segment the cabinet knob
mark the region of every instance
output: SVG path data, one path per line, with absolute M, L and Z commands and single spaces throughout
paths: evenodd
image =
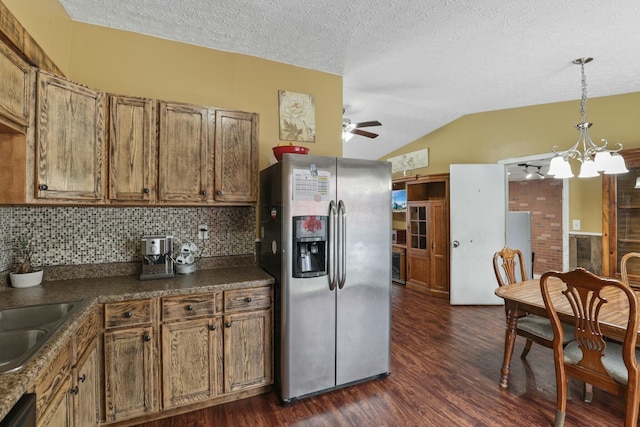
M 193 305 L 189 304 L 186 308 L 186 310 L 191 311 L 194 309 Z
M 205 195 L 207 194 L 206 190 L 201 190 L 200 194 L 204 196 Z
M 245 300 L 245 302 L 250 303 L 252 300 L 252 298 L 250 297 L 246 297 Z
M 79 388 L 77 385 L 70 390 L 71 394 L 77 395 L 79 392 Z
M 232 324 L 231 322 L 226 322 L 225 325 L 226 328 L 230 328 Z
M 43 191 L 47 191 L 48 189 L 48 185 L 44 184 L 41 184 L 39 187 L 39 189 Z
M 144 194 L 148 194 L 150 192 L 149 188 L 144 188 L 143 191 Z
M 144 341 L 148 342 L 151 341 L 151 336 L 149 335 L 145 335 L 144 337 Z
M 124 317 L 127 318 L 131 318 L 133 314 L 131 314 L 133 313 L 129 311 L 129 312 L 124 313 Z
M 82 376 L 77 377 L 77 380 L 80 382 L 85 382 L 86 378 L 86 374 L 82 374 Z
M 219 190 L 217 190 L 216 193 L 216 195 L 221 196 L 222 194 L 223 193 Z
M 211 325 L 210 328 L 211 331 L 215 331 L 217 329 L 216 325 Z

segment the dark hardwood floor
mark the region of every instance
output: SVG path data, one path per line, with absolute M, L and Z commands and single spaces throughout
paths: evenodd
M 499 387 L 500 370 L 503 353 L 505 315 L 503 306 L 450 306 L 448 301 L 429 297 L 393 284 L 392 372 L 389 377 L 353 386 L 296 402 L 287 406 L 280 405 L 275 392 L 158 421 L 145 423 L 140 427 L 260 426 L 538 426 L 553 426 L 555 410 L 555 385 L 552 350 L 534 344 L 525 362 L 518 358 L 524 342 L 519 336 L 511 366 L 510 388 L 504 390 Z M 624 400 L 597 389 L 592 404 L 582 402 L 582 384 L 570 381 L 572 400 L 568 402 L 566 426 L 622 426 L 624 414 Z

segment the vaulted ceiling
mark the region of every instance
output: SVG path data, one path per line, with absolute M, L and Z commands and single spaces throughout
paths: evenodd
M 370 129 L 380 134 L 375 140 L 357 135 L 344 144 L 344 157 L 378 158 L 466 114 L 538 104 L 580 99 L 580 70 L 571 60 L 588 56 L 596 59 L 586 66 L 589 98 L 640 91 L 640 0 L 566 0 L 305 0 L 59 0 L 73 20 L 146 34 L 226 51 L 240 53 L 343 76 L 345 115 L 355 122 L 378 120 L 383 126 Z M 580 118 L 576 103 L 576 121 Z

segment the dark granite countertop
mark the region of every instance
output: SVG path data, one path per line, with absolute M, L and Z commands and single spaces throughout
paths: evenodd
M 122 276 L 98 278 L 49 281 L 31 288 L 8 288 L 0 289 L 0 308 L 23 306 L 67 301 L 84 300 L 84 306 L 72 315 L 65 323 L 47 342 L 19 371 L 0 374 L 0 421 L 4 417 L 24 393 L 28 391 L 46 364 L 58 353 L 60 348 L 97 304 L 101 303 L 205 292 L 215 290 L 237 289 L 251 287 L 267 286 L 274 283 L 274 278 L 258 268 L 245 266 L 196 271 L 194 275 L 177 275 L 173 278 L 144 281 L 140 281 L 138 276 Z

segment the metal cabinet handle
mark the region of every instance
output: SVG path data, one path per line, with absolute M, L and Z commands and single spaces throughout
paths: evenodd
M 85 382 L 86 378 L 86 374 L 82 374 L 82 376 L 77 377 L 77 380 L 80 382 Z
M 216 325 L 211 325 L 210 328 L 211 331 L 215 331 L 217 329 Z
M 230 328 L 232 324 L 231 322 L 226 322 L 225 325 L 226 328 Z
M 206 190 L 201 190 L 200 194 L 204 196 L 205 195 L 207 194 Z
M 131 313 L 133 312 L 126 312 L 124 315 L 125 318 L 131 318 L 133 314 Z
M 252 301 L 252 298 L 250 297 L 246 297 L 245 300 L 248 304 L 249 303 Z
M 151 336 L 149 335 L 145 335 L 144 337 L 144 341 L 148 342 L 151 341 Z
M 216 195 L 221 196 L 222 194 L 223 193 L 219 190 L 217 190 L 216 193 Z
M 79 392 L 79 388 L 77 385 L 70 390 L 71 394 L 77 395 Z
M 44 191 L 48 190 L 48 185 L 44 184 L 41 184 L 39 187 L 40 190 Z
M 150 192 L 149 188 L 144 188 L 143 191 L 144 194 L 148 194 Z
M 194 309 L 193 305 L 189 304 L 186 308 L 186 310 L 191 311 Z

